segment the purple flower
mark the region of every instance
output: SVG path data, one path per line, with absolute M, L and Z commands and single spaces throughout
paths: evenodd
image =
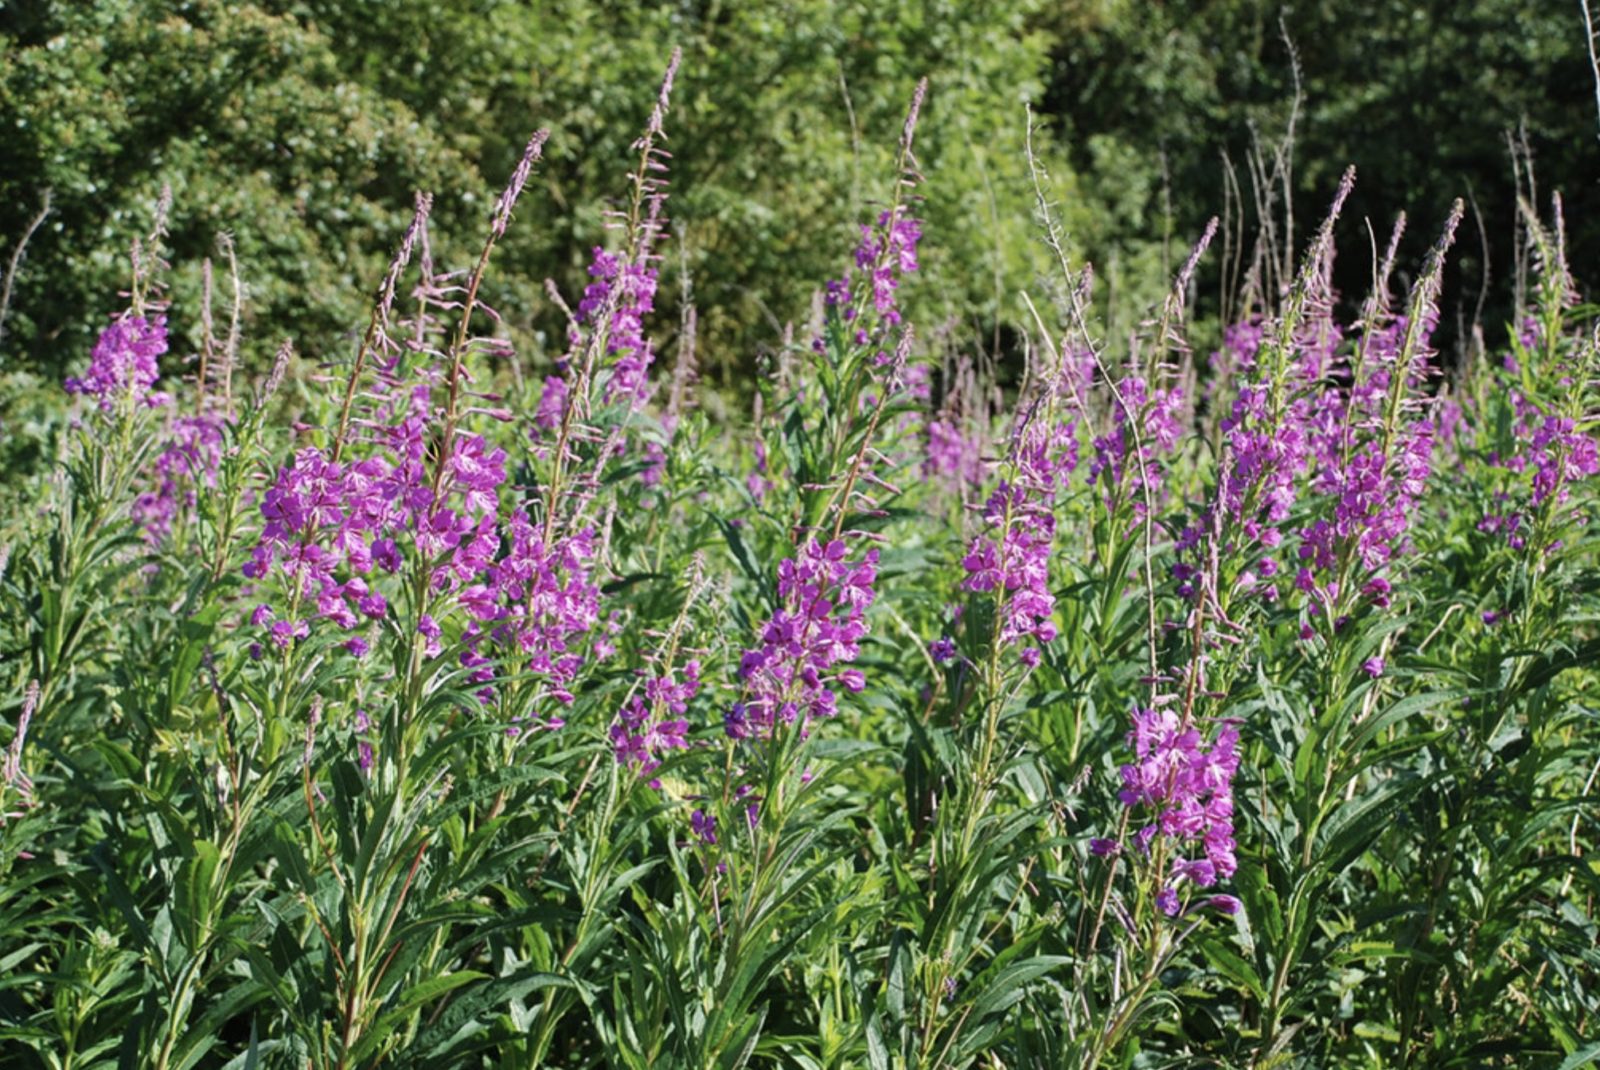
M 102 331 L 92 352 L 90 366 L 82 377 L 69 377 L 64 384 L 66 392 L 94 397 L 102 411 L 111 412 L 120 398 L 127 398 L 134 403 L 154 407 L 164 404 L 169 400 L 166 395 L 152 392 L 152 388 L 159 377 L 158 358 L 168 351 L 166 316 L 158 315 L 148 318 L 124 314 Z
M 509 522 L 510 548 L 505 555 L 485 568 L 482 585 L 464 590 L 462 602 L 471 619 L 464 638 L 475 653 L 486 643 L 521 661 L 525 671 L 543 680 L 552 696 L 564 704 L 572 701 L 571 687 L 584 663 L 580 639 L 595 627 L 600 618 L 599 589 L 591 580 L 592 559 L 595 555 L 594 532 L 588 529 L 546 542 L 543 529 L 534 525 L 524 510 L 515 510 Z M 485 684 L 495 676 L 485 657 L 470 679 Z
M 699 663 L 691 659 L 684 667 L 683 682 L 676 681 L 672 672 L 649 678 L 641 690 L 634 693 L 619 712 L 609 731 L 615 757 L 619 764 L 636 768 L 640 777 L 649 776 L 662 763 L 662 755 L 669 750 L 687 748 L 688 723 L 683 717 L 690 701 L 700 690 Z M 652 786 L 659 786 L 657 781 L 651 780 Z
M 295 639 L 304 638 L 309 634 L 309 624 L 303 620 L 299 621 L 279 620 L 272 624 L 269 630 L 269 635 L 273 643 L 281 650 L 287 649 Z
M 1156 835 L 1170 839 L 1178 855 L 1158 901 L 1169 915 L 1176 913 L 1176 887 L 1186 881 L 1203 888 L 1232 876 L 1237 866 L 1233 833 L 1233 778 L 1238 766 L 1238 730 L 1232 722 L 1223 721 L 1208 748 L 1197 725 L 1181 721 L 1171 709 L 1134 709 L 1128 740 L 1136 759 L 1120 768 L 1123 787 L 1118 796 L 1125 806 L 1142 810 L 1153 820 L 1136 832 L 1136 840 L 1145 853 Z M 1201 856 L 1187 859 L 1182 852 L 1198 846 Z
M 1010 645 L 1027 637 L 1041 644 L 1052 642 L 1058 632 L 1053 622 L 1055 598 L 1050 586 L 1049 569 L 1055 526 L 1053 499 L 1042 501 L 1038 482 L 1012 484 L 1002 481 L 985 506 L 984 519 L 997 535 L 976 537 L 961 562 L 967 573 L 961 587 L 971 593 L 1000 592 L 997 642 Z
M 954 660 L 957 655 L 957 648 L 955 642 L 948 637 L 942 637 L 929 644 L 929 653 L 936 664 L 944 664 Z
M 658 279 L 656 268 L 647 265 L 648 248 L 641 251 L 638 260 L 630 262 L 597 246 L 588 270 L 592 280 L 577 308 L 578 323 L 592 335 L 605 334 L 605 351 L 611 361 L 604 391 L 606 402 L 627 398 L 636 408 L 648 395 L 648 371 L 654 361 L 653 344 L 644 332 L 643 320 L 652 310 Z M 573 341 L 581 345 L 586 336 L 581 333 Z
M 1413 290 L 1410 314 L 1386 318 L 1375 303 L 1368 308 L 1366 327 L 1350 369 L 1352 383 L 1346 391 L 1324 393 L 1323 403 L 1307 413 L 1306 427 L 1315 460 L 1314 486 L 1322 514 L 1300 531 L 1299 557 L 1314 577 L 1345 576 L 1352 560 L 1371 578 L 1409 547 L 1408 534 L 1412 513 L 1430 473 L 1434 441 L 1439 425 L 1430 412 L 1434 402 L 1424 383 L 1433 373 L 1429 338 L 1438 321 L 1437 301 L 1444 253 L 1453 239 L 1460 215 L 1456 212 Z M 1330 604 L 1339 594 L 1330 581 L 1316 579 L 1301 588 Z M 1382 605 L 1388 594 L 1380 591 L 1375 601 Z
M 1379 657 L 1373 657 L 1368 659 L 1363 663 L 1362 668 L 1370 677 L 1375 678 L 1381 677 L 1385 670 L 1385 663 L 1383 659 Z
M 219 413 L 175 418 L 171 424 L 150 474 L 155 485 L 136 496 L 131 512 L 150 545 L 157 546 L 166 541 L 181 510 L 191 510 L 197 505 L 200 488 L 214 488 L 223 448 L 225 426 L 229 421 Z
M 918 270 L 917 247 L 921 237 L 921 224 L 901 206 L 881 213 L 875 226 L 861 225 L 861 239 L 854 253 L 854 271 L 848 270 L 842 278 L 828 281 L 824 301 L 846 322 L 856 322 L 863 309 L 857 307 L 858 295 L 870 294 L 871 320 L 861 320 L 855 333 L 856 345 L 869 345 L 901 322 L 897 294 L 902 277 Z M 858 289 L 858 279 L 865 287 Z
M 853 692 L 865 687 L 865 676 L 849 668 L 832 673 L 835 666 L 852 662 L 859 656 L 859 644 L 868 632 L 864 614 L 874 600 L 878 550 L 872 549 L 853 561 L 842 538 L 823 543 L 811 539 L 796 557 L 781 561 L 778 574 L 779 608 L 760 630 L 761 646 L 744 651 L 739 672 L 743 695 L 725 717 L 725 729 L 733 738 L 767 738 L 780 725 L 806 722 L 834 715 L 838 697 L 831 685 L 837 682 Z
M 1179 388 L 1151 390 L 1143 377 L 1128 375 L 1115 385 L 1114 429 L 1093 441 L 1093 454 L 1088 471 L 1088 483 L 1104 482 L 1108 495 L 1127 491 L 1133 494 L 1134 508 L 1142 513 L 1144 507 L 1141 491 L 1147 487 L 1154 493 L 1161 488 L 1160 455 L 1175 450 L 1183 431 L 1179 418 L 1183 394 Z M 1140 449 L 1135 452 L 1135 437 L 1132 426 L 1136 420 L 1140 423 Z
M 698 837 L 702 844 L 709 846 L 717 843 L 715 828 L 716 824 L 715 818 L 700 809 L 695 809 L 691 816 L 691 826 L 694 834 Z
M 1569 417 L 1546 414 L 1535 427 L 1525 433 L 1527 462 L 1533 468 L 1531 504 L 1536 507 L 1553 498 L 1558 505 L 1567 502 L 1570 496 L 1570 484 L 1600 472 L 1600 455 L 1594 438 L 1578 430 L 1575 421 Z
M 1242 909 L 1242 902 L 1234 896 L 1224 894 L 1210 897 L 1204 905 L 1228 915 L 1237 915 Z

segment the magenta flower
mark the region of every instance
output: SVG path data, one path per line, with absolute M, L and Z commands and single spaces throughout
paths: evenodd
M 883 342 L 885 333 L 901 323 L 902 317 L 898 307 L 898 290 L 903 277 L 919 270 L 917 247 L 921 237 L 921 224 L 902 206 L 881 213 L 875 225 L 861 224 L 861 239 L 854 253 L 854 269 L 827 283 L 824 298 L 826 305 L 854 328 L 852 337 L 857 346 Z M 814 340 L 814 347 L 821 351 L 825 344 L 821 338 Z M 857 323 L 858 316 L 869 310 L 871 314 Z M 857 304 L 859 299 L 869 293 L 871 300 Z
M 691 816 L 691 827 L 693 832 L 703 845 L 715 845 L 717 841 L 715 829 L 716 821 L 714 817 L 697 808 L 693 812 Z
M 1238 766 L 1238 730 L 1232 722 L 1224 721 L 1208 747 L 1197 725 L 1182 722 L 1172 710 L 1134 709 L 1128 740 L 1136 759 L 1120 768 L 1123 785 L 1118 797 L 1126 807 L 1137 808 L 1154 819 L 1135 833 L 1135 845 L 1147 853 L 1157 836 L 1168 839 L 1177 855 L 1157 901 L 1168 914 L 1177 914 L 1178 888 L 1187 882 L 1203 889 L 1232 876 L 1236 869 L 1233 817 L 1232 780 Z M 1193 860 L 1182 856 L 1196 846 L 1202 854 Z
M 214 488 L 223 448 L 224 428 L 229 421 L 218 413 L 175 418 L 154 464 L 154 487 L 139 494 L 132 505 L 132 515 L 143 531 L 147 543 L 155 547 L 166 541 L 181 510 L 193 510 L 197 504 L 199 490 Z
M 1002 482 L 984 508 L 984 520 L 997 535 L 976 537 L 961 563 L 968 574 L 962 584 L 964 591 L 978 593 L 1001 591 L 996 642 L 1012 644 L 1025 639 L 1043 644 L 1052 641 L 1057 633 L 1053 619 L 1055 599 L 1050 587 L 1049 568 L 1055 525 L 1052 500 L 1039 502 L 1036 483 L 1032 486 Z
M 1174 450 L 1183 432 L 1179 419 L 1183 393 L 1177 388 L 1150 390 L 1144 378 L 1129 375 L 1117 383 L 1113 430 L 1093 441 L 1093 454 L 1088 471 L 1089 484 L 1104 480 L 1108 494 L 1125 490 L 1134 493 L 1135 510 L 1143 511 L 1141 491 L 1147 486 L 1153 493 L 1161 488 L 1160 455 Z M 1140 449 L 1135 450 L 1134 420 L 1140 423 Z
M 134 403 L 152 407 L 163 405 L 170 399 L 164 394 L 151 391 L 159 376 L 158 358 L 168 351 L 166 316 L 158 315 L 148 318 L 124 314 L 102 331 L 92 352 L 90 366 L 82 377 L 69 377 L 64 384 L 67 393 L 94 396 L 101 411 L 112 412 L 118 400 L 125 397 Z
M 618 713 L 609 733 L 617 763 L 635 768 L 641 777 L 647 777 L 659 767 L 666 751 L 687 748 L 688 721 L 683 718 L 690 701 L 700 690 L 699 662 L 692 660 L 685 664 L 682 683 L 675 680 L 672 673 L 648 678 L 640 694 L 637 690 Z M 651 780 L 652 786 L 659 787 L 659 781 Z
M 741 697 L 725 716 L 725 729 L 732 738 L 768 738 L 778 726 L 800 723 L 802 732 L 812 719 L 830 717 L 837 711 L 836 683 L 855 693 L 865 686 L 865 677 L 857 671 L 834 668 L 855 661 L 867 631 L 865 612 L 874 600 L 878 550 L 870 549 L 858 559 L 852 559 L 842 538 L 825 543 L 809 540 L 798 556 L 779 563 L 778 584 L 780 607 L 760 630 L 761 646 L 745 651 L 740 665 Z

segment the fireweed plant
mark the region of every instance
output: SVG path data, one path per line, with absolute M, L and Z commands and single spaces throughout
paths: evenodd
M 1441 287 L 1462 207 L 1413 263 L 1402 218 L 1374 250 L 1371 292 L 1351 300 L 1330 283 L 1352 171 L 1280 289 L 1253 272 L 1214 352 L 1193 353 L 1187 312 L 1218 226 L 1200 234 L 1162 303 L 1127 337 L 1105 337 L 1092 269 L 1076 260 L 1036 163 L 1040 282 L 1012 303 L 1020 361 L 964 348 L 951 325 L 912 323 L 906 296 L 937 270 L 939 234 L 923 233 L 916 128 L 929 88 L 918 86 L 899 136 L 898 165 L 852 235 L 826 235 L 840 266 L 762 364 L 744 421 L 700 401 L 692 280 L 673 268 L 669 138 L 673 56 L 577 292 L 546 292 L 568 325 L 551 353 L 520 352 L 493 308 L 495 249 L 511 226 L 540 226 L 542 130 L 529 139 L 464 268 L 436 263 L 429 194 L 416 207 L 348 350 L 314 367 L 286 340 L 263 375 L 240 366 L 248 291 L 226 240 L 194 310 L 164 300 L 166 196 L 130 259 L 130 286 L 61 396 L 69 414 L 29 510 L 0 527 L 0 1046 L 6 1066 L 77 1067 L 1073 1067 L 1582 1066 L 1600 1055 L 1596 849 L 1597 390 L 1600 326 L 1565 258 L 1561 200 L 1521 206 L 1535 286 L 1502 352 L 1435 353 Z M 673 320 L 656 308 L 667 284 L 682 295 Z

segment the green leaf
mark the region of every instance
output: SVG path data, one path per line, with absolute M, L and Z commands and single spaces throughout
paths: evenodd
M 393 1034 L 409 1016 L 423 1006 L 453 990 L 486 978 L 486 974 L 472 970 L 463 970 L 429 978 L 407 989 L 395 999 L 393 1007 L 385 1011 L 365 1032 L 349 1056 L 351 1062 L 359 1064 L 378 1052 L 380 1045 L 385 1045 L 394 1039 Z

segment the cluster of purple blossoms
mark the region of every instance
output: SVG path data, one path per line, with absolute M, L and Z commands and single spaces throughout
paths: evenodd
M 224 428 L 229 421 L 218 412 L 175 419 L 154 466 L 154 486 L 136 496 L 131 514 L 142 530 L 148 544 L 158 546 L 169 538 L 173 522 L 181 510 L 192 510 L 197 504 L 199 489 L 214 489 L 224 443 Z
M 570 391 L 566 379 L 559 374 L 546 377 L 535 411 L 529 434 L 536 439 L 558 432 L 567 407 Z
M 918 271 L 917 248 L 922 233 L 919 221 L 900 210 L 894 212 L 886 211 L 879 216 L 878 230 L 862 225 L 862 240 L 856 251 L 855 260 L 857 269 L 870 277 L 874 309 L 885 324 L 896 325 L 902 320 L 897 307 L 896 294 L 901 276 Z
M 1269 411 L 1269 390 L 1263 386 L 1243 386 L 1235 400 L 1230 414 L 1220 425 L 1229 449 L 1230 463 L 1220 477 L 1219 497 L 1230 518 L 1241 525 L 1247 537 L 1271 547 L 1278 544 L 1277 526 L 1287 519 L 1296 499 L 1296 480 L 1309 464 L 1308 447 L 1300 411 L 1292 404 L 1276 415 Z
M 472 669 L 470 681 L 481 686 L 478 698 L 486 704 L 494 699 L 492 661 L 483 651 L 484 639 L 517 658 L 563 706 L 573 702 L 572 686 L 584 662 L 579 640 L 598 625 L 600 614 L 600 591 L 591 574 L 597 550 L 594 530 L 586 528 L 568 536 L 546 540 L 544 531 L 532 524 L 525 511 L 517 509 L 508 523 L 509 549 L 503 557 L 486 568 L 480 580 L 461 591 L 461 602 L 471 619 L 464 636 L 467 647 L 461 655 L 462 664 Z
M 922 466 L 922 474 L 929 479 L 936 479 L 953 492 L 978 485 L 983 481 L 984 471 L 981 440 L 978 435 L 966 433 L 955 419 L 935 418 L 927 423 L 927 444 Z
M 1235 592 L 1275 603 L 1280 593 L 1274 578 L 1281 568 L 1273 553 L 1283 542 L 1279 525 L 1288 518 L 1297 497 L 1297 477 L 1306 470 L 1310 457 L 1300 402 L 1288 402 L 1274 414 L 1269 385 L 1242 383 L 1229 413 L 1220 423 L 1225 445 L 1223 461 L 1219 469 L 1215 501 L 1207 505 L 1200 526 L 1185 527 L 1174 545 L 1180 559 L 1172 568 L 1180 598 L 1196 597 L 1205 551 L 1202 531 L 1214 522 L 1216 509 L 1236 528 L 1237 536 L 1226 539 L 1226 547 L 1265 551 L 1251 564 L 1244 567 L 1234 579 Z
M 648 252 L 633 260 L 620 257 L 596 246 L 589 271 L 592 280 L 577 308 L 580 330 L 572 339 L 575 349 L 583 344 L 581 329 L 605 330 L 606 353 L 613 360 L 603 393 L 607 403 L 624 397 L 637 406 L 649 396 L 648 371 L 654 361 L 653 344 L 644 331 L 643 318 L 653 311 L 658 281 L 658 271 L 648 263 Z
M 842 319 L 855 327 L 854 343 L 862 346 L 880 340 L 875 331 L 895 327 L 901 322 L 897 293 L 902 277 L 918 270 L 917 248 L 922 235 L 921 224 L 903 206 L 881 212 L 876 226 L 862 224 L 860 241 L 854 253 L 855 270 L 827 283 L 825 294 L 826 305 L 837 310 Z M 871 294 L 870 308 L 875 315 L 876 327 L 869 321 L 858 322 L 857 293 L 853 290 L 859 280 L 864 282 Z M 820 337 L 812 344 L 819 353 L 824 347 L 824 341 Z M 879 352 L 879 363 L 888 363 L 889 353 Z
M 434 593 L 451 594 L 465 615 L 460 658 L 484 705 L 494 701 L 496 670 L 488 646 L 516 660 L 563 704 L 572 702 L 571 687 L 584 662 L 578 639 L 597 625 L 600 593 L 590 574 L 596 551 L 592 529 L 550 539 L 519 508 L 502 527 L 498 519 L 499 492 L 505 481 L 506 453 L 475 435 L 456 435 L 444 470 L 435 477 L 428 464 L 429 390 L 425 385 L 408 393 L 405 411 L 376 435 L 384 453 L 353 462 L 332 462 L 317 448 L 302 449 L 267 491 L 261 509 L 266 523 L 245 575 L 260 580 L 276 569 L 285 574 L 292 612 L 282 620 L 265 604 L 251 618 L 281 650 L 309 633 L 309 623 L 298 615 L 310 610 L 348 632 L 389 614 L 389 603 L 375 585 L 379 574 L 399 572 L 408 557 L 425 564 Z M 431 658 L 443 651 L 443 625 L 431 615 L 422 615 L 416 624 Z M 345 645 L 353 655 L 365 654 L 368 641 L 356 634 Z
M 1580 431 L 1572 418 L 1549 414 L 1529 436 L 1529 462 L 1534 471 L 1531 481 L 1533 505 L 1537 506 L 1553 497 L 1558 504 L 1564 504 L 1570 496 L 1570 483 L 1600 472 L 1600 458 L 1597 454 L 1596 442 L 1591 436 Z
M 1435 426 L 1419 387 L 1426 368 L 1424 342 L 1432 326 L 1430 321 L 1409 370 L 1396 367 L 1406 327 L 1405 317 L 1397 317 L 1393 325 L 1373 332 L 1365 347 L 1372 371 L 1353 386 L 1348 396 L 1319 407 L 1319 416 L 1307 419 L 1308 440 L 1317 465 L 1312 487 L 1328 504 L 1327 513 L 1301 530 L 1296 587 L 1306 593 L 1330 599 L 1338 597 L 1338 580 L 1326 575 L 1337 568 L 1346 546 L 1367 573 L 1378 573 L 1405 547 L 1413 511 L 1431 471 Z M 1391 391 L 1403 391 L 1398 413 L 1389 413 Z M 1395 383 L 1394 375 L 1406 375 L 1405 383 Z
M 353 629 L 361 616 L 379 620 L 388 614 L 387 600 L 370 589 L 363 575 L 371 572 L 376 561 L 389 572 L 398 569 L 401 555 L 391 539 L 379 536 L 391 510 L 380 489 L 383 465 L 374 461 L 350 466 L 330 461 L 319 448 L 311 447 L 298 451 L 266 491 L 260 508 L 264 521 L 262 534 L 243 570 L 246 577 L 259 581 L 271 575 L 275 567 L 283 576 L 291 607 L 288 617 L 280 620 L 270 605 L 260 604 L 251 616 L 252 625 L 266 628 L 271 641 L 282 650 L 309 633 L 309 622 L 298 614 L 312 610 L 346 630 Z
M 123 314 L 101 332 L 92 353 L 90 366 L 82 377 L 68 377 L 63 385 L 68 393 L 94 397 L 102 411 L 111 413 L 121 399 L 126 398 L 136 405 L 159 407 L 170 400 L 167 394 L 152 390 L 159 377 L 158 359 L 169 349 L 165 315 L 149 317 Z
M 529 432 L 540 455 L 545 457 L 567 417 L 573 390 L 587 390 L 581 373 L 577 383 L 568 381 L 573 369 L 585 367 L 584 346 L 603 337 L 608 364 L 604 369 L 603 399 L 607 403 L 626 401 L 634 412 L 641 408 L 650 397 L 649 371 L 654 362 L 653 343 L 645 333 L 644 317 L 653 311 L 658 279 L 656 269 L 651 266 L 648 239 L 660 221 L 654 218 L 648 223 L 638 256 L 632 259 L 595 246 L 589 272 L 592 279 L 577 307 L 568 354 L 559 362 L 555 373 L 545 379 Z M 659 445 L 648 441 L 642 446 L 648 465 L 641 474 L 646 487 L 658 484 L 665 468 L 664 453 Z M 616 457 L 625 453 L 628 445 L 619 432 L 610 448 Z
M 1308 436 L 1316 464 L 1313 488 L 1323 498 L 1320 517 L 1301 531 L 1296 588 L 1328 605 L 1355 592 L 1339 588 L 1345 583 L 1381 606 L 1388 605 L 1389 582 L 1378 574 L 1407 548 L 1411 518 L 1432 469 L 1436 424 L 1425 380 L 1434 373 L 1430 338 L 1439 321 L 1438 300 L 1444 259 L 1463 215 L 1459 200 L 1412 291 L 1408 313 L 1388 317 L 1383 302 L 1373 302 L 1366 311 L 1366 333 L 1357 346 L 1349 391 L 1307 414 Z
M 837 708 L 836 683 L 854 694 L 865 688 L 865 676 L 859 669 L 838 667 L 855 662 L 868 629 L 864 614 L 874 600 L 878 552 L 874 547 L 853 561 L 843 538 L 826 543 L 810 539 L 796 558 L 785 559 L 779 566 L 778 591 L 781 606 L 760 631 L 761 646 L 744 651 L 739 671 L 743 694 L 725 716 L 725 732 L 735 739 L 766 739 L 780 726 L 800 723 L 802 732 L 811 720 L 833 716 Z
M 961 588 L 972 593 L 1002 592 L 994 640 L 1003 645 L 1029 641 L 1043 646 L 1054 639 L 1058 631 L 1053 621 L 1055 599 L 1050 587 L 1049 567 L 1055 531 L 1055 500 L 1077 466 L 1078 450 L 1075 420 L 1055 422 L 1044 418 L 1025 421 L 1011 443 L 1012 479 L 1001 481 L 984 506 L 983 517 L 990 534 L 975 537 L 961 563 L 967 574 Z M 1041 654 L 1037 646 L 1026 646 L 1018 657 L 1031 668 L 1039 663 Z
M 1513 393 L 1512 400 L 1519 417 L 1515 425 L 1517 449 L 1505 459 L 1491 454 L 1490 461 L 1514 473 L 1530 473 L 1528 508 L 1536 509 L 1552 500 L 1557 506 L 1565 504 L 1570 498 L 1572 484 L 1600 472 L 1600 451 L 1593 436 L 1581 430 L 1575 419 L 1549 412 Z M 1491 534 L 1503 534 L 1514 549 L 1526 547 L 1528 527 L 1526 514 L 1517 508 L 1508 508 L 1503 511 L 1486 515 L 1477 525 L 1479 530 Z M 1510 503 L 1513 495 L 1501 492 L 1496 498 Z
M 1196 725 L 1183 721 L 1171 710 L 1134 709 L 1127 739 L 1136 759 L 1120 768 L 1123 785 L 1118 797 L 1129 809 L 1142 808 L 1155 819 L 1134 833 L 1133 840 L 1140 853 L 1148 855 L 1158 835 L 1172 843 L 1177 854 L 1156 901 L 1170 917 L 1181 912 L 1180 887 L 1186 882 L 1205 889 L 1232 876 L 1237 867 L 1234 838 L 1232 781 L 1239 764 L 1237 726 L 1225 720 L 1208 747 Z M 1097 840 L 1090 846 L 1096 854 L 1107 855 L 1119 849 L 1115 841 Z M 1199 857 L 1185 857 L 1199 847 Z
M 622 250 L 614 253 L 601 246 L 594 246 L 588 272 L 590 280 L 572 315 L 568 354 L 557 363 L 556 373 L 545 380 L 530 434 L 536 441 L 550 438 L 566 419 L 574 390 L 586 396 L 593 383 L 601 383 L 604 403 L 626 402 L 633 413 L 643 407 L 650 395 L 649 371 L 655 360 L 654 346 L 645 329 L 644 318 L 653 312 L 659 279 L 652 247 L 666 221 L 663 214 L 666 197 L 664 175 L 668 154 L 658 147 L 681 54 L 674 50 L 645 130 L 632 147 L 640 153 L 640 169 L 635 179 L 635 196 Z M 620 432 L 607 452 L 615 457 L 626 452 L 627 443 Z M 653 462 L 649 468 L 658 482 L 661 468 Z
M 670 669 L 665 675 L 648 677 L 642 693 L 635 692 L 622 707 L 609 732 L 617 763 L 637 769 L 641 777 L 648 777 L 661 765 L 665 751 L 688 748 L 688 722 L 684 717 L 689 703 L 700 690 L 699 661 L 691 660 L 684 665 L 682 682 L 676 681 Z M 651 786 L 658 787 L 660 783 L 652 779 Z
M 1183 395 L 1178 387 L 1150 389 L 1143 377 L 1129 375 L 1116 384 L 1113 430 L 1093 440 L 1093 455 L 1087 473 L 1091 485 L 1104 477 L 1109 495 L 1127 491 L 1132 493 L 1135 511 L 1142 513 L 1145 507 L 1141 492 L 1147 489 L 1154 495 L 1162 486 L 1159 456 L 1174 451 L 1182 435 L 1181 414 Z M 1136 451 L 1132 420 L 1140 418 L 1142 438 Z
M 961 583 L 964 591 L 979 593 L 1002 591 L 995 641 L 1006 646 L 1024 640 L 1042 645 L 1052 642 L 1058 632 L 1053 621 L 1055 599 L 1050 587 L 1049 569 L 1055 526 L 1053 499 L 1043 499 L 1028 484 L 1001 482 L 984 506 L 985 525 L 997 531 L 997 536 L 977 536 L 961 562 L 967 574 Z M 1029 667 L 1038 664 L 1040 651 L 1030 645 L 1019 655 Z

